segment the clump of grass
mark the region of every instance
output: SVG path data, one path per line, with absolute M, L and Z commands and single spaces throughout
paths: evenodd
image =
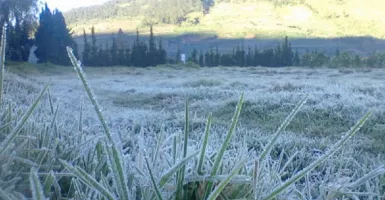
M 194 81 L 184 83 L 183 86 L 186 87 L 191 87 L 195 88 L 196 87 L 212 87 L 219 86 L 223 83 L 222 82 L 218 80 L 206 79 L 202 79 Z

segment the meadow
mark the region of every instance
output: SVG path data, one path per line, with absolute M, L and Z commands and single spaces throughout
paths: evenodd
M 40 103 L 16 138 L 12 156 L 6 156 L 12 163 L 4 162 L 1 172 L 2 181 L 2 192 L 14 192 L 15 196 L 20 192 L 27 196 L 32 195 L 29 183 L 33 174 L 29 167 L 37 168 L 35 176 L 40 178 L 43 194 L 52 199 L 64 199 L 71 196 L 75 199 L 102 198 L 98 189 L 89 190 L 91 183 L 79 178 L 70 179 L 74 176 L 81 176 L 67 166 L 71 173 L 66 172 L 64 161 L 78 166 L 110 191 L 120 193 L 108 168 L 114 166 L 105 157 L 100 141 L 106 141 L 105 128 L 109 127 L 112 138 L 122 149 L 121 157 L 127 165 L 127 181 L 134 192 L 129 193 L 139 199 L 150 199 L 164 197 L 172 196 L 177 184 L 167 179 L 168 183 L 152 189 L 151 184 L 168 173 L 169 168 L 180 161 L 185 144 L 183 135 L 188 134 L 187 150 L 190 160 L 181 159 L 186 172 L 185 182 L 190 199 L 202 199 L 204 180 L 224 181 L 235 165 L 241 162 L 241 166 L 217 199 L 249 199 L 253 195 L 258 199 L 268 199 L 275 189 L 329 152 L 346 134 L 360 120 L 370 110 L 374 111 L 357 134 L 344 144 L 342 150 L 333 154 L 305 174 L 293 184 L 273 197 L 280 199 L 380 199 L 384 192 L 384 155 L 385 107 L 383 103 L 385 84 L 382 80 L 385 75 L 384 69 L 362 68 L 358 69 L 302 68 L 297 67 L 277 68 L 253 67 L 248 68 L 232 67 L 192 68 L 181 65 L 169 65 L 147 68 L 118 67 L 110 68 L 83 68 L 106 124 L 101 123 L 76 72 L 71 67 L 22 65 L 6 66 L 9 72 L 5 74 L 5 102 L 2 106 L 2 120 L 10 123 L 0 125 L 2 133 L 9 133 L 21 115 L 33 102 L 42 87 L 50 81 L 47 94 L 43 96 Z M 212 166 L 219 147 L 229 139 L 219 171 L 224 176 L 200 176 L 196 174 L 197 164 L 195 149 L 201 149 L 206 143 L 204 164 Z M 237 125 L 231 123 L 235 121 L 233 114 L 243 95 L 243 102 Z M 256 178 L 250 174 L 257 165 L 255 159 L 260 161 L 260 175 Z M 259 160 L 269 146 L 273 137 L 275 141 L 264 160 Z M 307 100 L 297 111 L 298 103 L 307 95 Z M 148 176 L 146 163 L 151 162 L 152 171 Z M 290 123 L 277 133 L 289 117 Z M 234 127 L 233 137 L 228 138 L 230 128 Z M 248 186 L 252 182 L 256 185 L 253 191 Z M 188 106 L 188 117 L 186 120 L 186 101 Z M 182 165 L 177 165 L 176 169 L 180 170 Z M 208 135 L 208 122 L 211 127 Z M 8 135 L 2 134 L 2 140 Z

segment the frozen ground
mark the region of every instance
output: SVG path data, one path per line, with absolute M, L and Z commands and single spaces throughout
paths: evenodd
M 114 131 L 123 132 L 129 132 L 140 126 L 168 126 L 181 127 L 184 116 L 184 107 L 187 99 L 191 109 L 193 128 L 198 131 L 203 127 L 207 115 L 212 111 L 215 125 L 222 126 L 228 125 L 240 94 L 245 93 L 245 102 L 240 121 L 240 128 L 247 130 L 248 134 L 267 135 L 275 129 L 301 98 L 308 94 L 310 99 L 288 128 L 288 132 L 292 132 L 296 137 L 317 138 L 339 138 L 342 133 L 347 131 L 368 109 L 374 109 L 374 116 L 356 137 L 366 144 L 361 147 L 376 154 L 384 150 L 383 146 L 385 127 L 385 105 L 383 100 L 385 96 L 385 71 L 381 69 L 325 69 L 281 68 L 228 68 L 222 67 L 197 69 L 189 68 L 162 67 L 158 68 L 85 68 L 89 82 L 101 105 L 110 125 Z M 51 78 L 50 93 L 59 102 L 63 120 L 69 115 L 78 118 L 81 103 L 85 104 L 85 123 L 90 129 L 96 127 L 93 112 L 80 81 L 72 69 L 58 68 L 55 73 L 47 72 L 32 76 L 24 75 L 23 82 L 32 82 L 35 88 L 39 88 Z
M 156 171 L 158 175 L 169 168 L 167 154 L 171 136 L 182 134 L 185 105 L 187 100 L 190 110 L 190 144 L 192 149 L 199 148 L 203 134 L 206 117 L 213 112 L 213 123 L 207 151 L 208 155 L 213 155 L 223 141 L 238 99 L 244 93 L 245 99 L 237 131 L 225 156 L 225 172 L 230 169 L 237 156 L 246 149 L 250 158 L 257 157 L 273 132 L 290 112 L 298 101 L 309 94 L 308 101 L 279 138 L 270 156 L 271 162 L 266 169 L 268 175 L 262 190 L 269 191 L 288 176 L 308 165 L 329 148 L 369 110 L 373 110 L 374 114 L 357 135 L 347 143 L 344 149 L 315 170 L 307 178 L 296 185 L 296 189 L 308 199 L 325 196 L 325 191 L 334 191 L 340 184 L 353 183 L 384 163 L 385 106 L 383 101 L 385 94 L 385 71 L 381 69 L 331 69 L 275 68 L 226 68 L 222 67 L 197 69 L 171 66 L 151 68 L 86 68 L 87 78 L 102 108 L 111 129 L 122 142 L 125 149 L 134 159 L 138 148 L 146 148 L 149 153 L 157 152 L 156 148 L 159 143 L 164 143 L 164 155 L 160 156 Z M 73 151 L 87 152 L 93 148 L 92 141 L 103 136 L 96 115 L 76 74 L 71 68 L 55 67 L 38 67 L 28 71 L 14 70 L 19 73 L 6 75 L 6 97 L 18 104 L 17 108 L 30 105 L 37 93 L 51 79 L 49 91 L 54 106 L 59 105 L 56 123 L 61 142 Z M 45 98 L 35 115 L 32 126 L 43 130 L 52 118 L 48 98 Z M 364 189 L 357 186 L 343 189 L 350 192 L 364 191 L 373 194 L 383 194 L 385 184 L 383 177 L 367 181 Z M 283 166 L 293 154 L 294 158 L 289 165 Z M 139 169 L 144 168 L 138 163 Z M 251 159 L 249 165 L 254 163 Z M 285 169 L 289 171 L 279 171 Z

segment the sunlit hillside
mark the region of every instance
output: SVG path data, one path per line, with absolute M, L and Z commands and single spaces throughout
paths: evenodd
M 180 0 L 164 0 L 159 2 L 165 7 L 157 10 L 167 10 L 171 12 L 159 13 L 156 9 L 152 9 L 153 1 L 137 1 L 122 0 L 118 1 L 112 1 L 103 5 L 73 10 L 66 13 L 67 22 L 76 34 L 81 34 L 83 30 L 95 26 L 98 33 L 108 33 L 115 32 L 120 28 L 129 33 L 139 27 L 141 31 L 148 31 L 147 25 L 151 23 L 157 25 L 156 34 L 178 35 L 189 33 L 201 33 L 212 34 L 222 38 L 232 38 L 279 37 L 285 35 L 302 38 L 317 37 L 327 38 L 349 36 L 371 36 L 377 38 L 385 38 L 385 2 L 380 0 L 326 0 L 322 1 L 316 0 L 277 0 L 273 1 L 265 0 L 233 0 L 228 2 L 222 0 L 189 10 L 174 10 Z M 178 17 L 165 15 L 170 13 L 177 13 Z M 186 1 L 194 5 L 194 0 Z

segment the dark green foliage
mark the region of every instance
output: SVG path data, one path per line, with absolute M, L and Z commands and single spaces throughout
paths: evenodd
M 89 44 L 87 36 L 85 30 L 83 32 L 84 48 L 84 50 L 82 54 L 82 63 L 85 65 L 90 65 L 91 55 L 91 45 Z
M 15 17 L 15 23 L 14 25 L 10 24 L 8 26 L 7 38 L 6 59 L 14 61 L 28 61 L 29 53 L 30 50 L 33 44 L 33 42 L 29 37 L 29 33 L 31 29 L 30 25 L 25 21 L 21 22 L 19 17 Z
M 181 53 L 179 47 L 178 47 L 175 57 L 175 63 L 177 63 L 175 64 L 180 63 L 181 57 Z
M 194 63 L 198 64 L 198 51 L 194 48 L 191 54 L 191 58 L 190 56 L 189 61 L 193 62 Z
M 199 58 L 199 64 L 202 68 L 204 65 L 204 56 L 202 51 L 200 51 Z
M 167 61 L 167 53 L 163 47 L 161 38 L 158 43 L 155 42 L 155 38 L 151 26 L 150 31 L 150 35 L 148 45 L 145 41 L 141 41 L 139 36 L 139 32 L 137 29 L 137 36 L 132 48 L 122 45 L 122 41 L 118 41 L 119 37 L 123 36 L 123 31 L 119 28 L 118 34 L 118 38 L 112 38 L 111 47 L 106 40 L 106 44 L 105 48 L 97 47 L 97 42 L 94 28 L 91 29 L 92 44 L 89 45 L 86 33 L 84 34 L 85 46 L 83 53 L 83 60 L 88 60 L 88 62 L 82 62 L 86 65 L 91 66 L 135 66 L 139 67 L 154 66 L 161 64 L 165 64 Z
M 66 50 L 66 46 L 70 46 L 74 49 L 76 54 L 77 45 L 72 38 L 70 31 L 67 27 L 65 20 L 62 14 L 58 9 L 53 12 L 52 13 L 46 3 L 45 7 L 40 14 L 39 27 L 35 35 L 37 50 L 34 52 L 38 59 L 38 62 L 43 63 L 52 62 L 50 63 L 61 65 L 70 65 L 70 61 L 67 55 Z

